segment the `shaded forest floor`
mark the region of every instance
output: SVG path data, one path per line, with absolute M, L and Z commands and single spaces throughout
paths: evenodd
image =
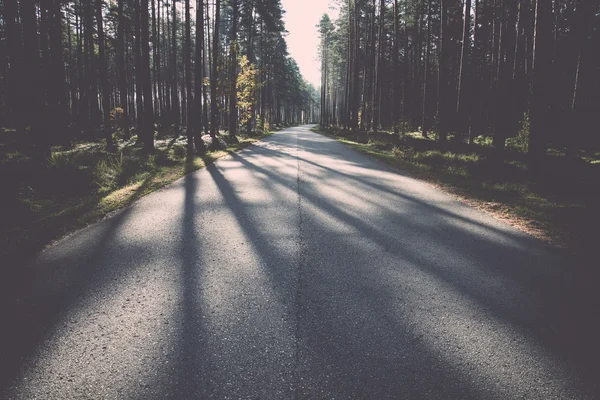
M 119 140 L 117 152 L 108 155 L 104 149 L 104 144 L 96 142 L 76 142 L 53 147 L 51 159 L 41 165 L 28 156 L 11 132 L 2 132 L 0 139 L 0 180 L 2 187 L 0 198 L 0 258 L 3 262 L 0 278 L 19 273 L 14 271 L 25 258 L 33 256 L 52 241 L 98 220 L 148 194 L 180 178 L 186 174 L 201 168 L 230 153 L 242 149 L 274 132 L 270 132 L 252 137 L 238 136 L 239 143 L 228 143 L 228 137 L 223 135 L 219 138 L 224 150 L 210 151 L 202 157 L 186 155 L 187 137 L 167 133 L 156 137 L 156 153 L 150 156 L 143 155 L 140 147 L 135 144 L 135 137 L 128 141 Z M 210 136 L 204 136 L 205 142 L 210 145 Z
M 518 228 L 590 261 L 597 258 L 598 250 L 597 245 L 600 220 L 600 148 L 597 152 L 583 153 L 576 160 L 568 159 L 561 151 L 549 150 L 545 159 L 543 177 L 533 181 L 528 172 L 525 152 L 509 143 L 503 164 L 496 161 L 490 137 L 478 137 L 473 145 L 450 139 L 442 149 L 437 141 L 424 138 L 417 132 L 400 136 L 388 132 L 351 134 L 339 129 L 329 129 L 325 132 L 315 129 L 315 131 L 327 134 L 348 145 L 400 169 L 410 172 L 414 176 L 439 186 L 465 202 L 486 211 Z

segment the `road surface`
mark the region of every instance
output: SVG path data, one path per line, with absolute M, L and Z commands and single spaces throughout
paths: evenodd
M 566 260 L 542 243 L 458 201 L 430 185 L 393 170 L 330 139 L 302 127 L 288 129 L 185 178 L 105 220 L 76 233 L 43 252 L 32 267 L 34 277 L 25 294 L 12 304 L 3 329 L 0 398 L 21 399 L 60 399 L 83 398 L 124 399 L 246 398 L 277 399 L 389 398 L 408 399 L 592 399 L 599 394 L 597 311 Z

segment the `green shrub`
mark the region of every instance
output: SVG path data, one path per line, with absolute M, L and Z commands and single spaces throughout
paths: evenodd
M 122 151 L 118 156 L 109 156 L 100 160 L 96 165 L 94 172 L 94 181 L 98 186 L 100 192 L 108 192 L 120 186 L 124 183 L 124 159 Z
M 53 152 L 49 158 L 48 157 L 47 163 L 48 167 L 55 169 L 68 169 L 77 168 L 77 163 L 76 165 L 74 154 L 65 152 Z
M 0 150 L 0 164 L 25 162 L 29 158 L 25 154 L 18 151 L 6 153 L 2 153 Z
M 507 144 L 512 147 L 517 149 L 523 152 L 527 152 L 528 150 L 529 135 L 530 129 L 530 125 L 529 114 L 525 113 L 520 123 L 519 129 L 517 134 L 514 138 L 510 138 L 507 140 Z
M 117 107 L 110 111 L 110 119 L 112 124 L 118 124 L 122 123 L 124 114 L 124 110 L 120 107 Z
M 187 154 L 187 148 L 184 146 L 180 145 L 177 145 L 173 146 L 173 154 L 174 158 L 180 160 L 185 158 Z
M 493 138 L 494 137 L 490 136 L 479 135 L 473 139 L 473 142 L 477 145 L 484 147 L 491 147 L 493 143 Z
M 394 146 L 391 151 L 394 156 L 400 158 L 400 157 L 404 157 L 404 153 L 403 149 L 397 146 Z
M 415 155 L 415 159 L 430 165 L 442 165 L 444 162 L 444 156 L 442 152 L 438 150 L 431 150 L 427 151 L 421 152 Z

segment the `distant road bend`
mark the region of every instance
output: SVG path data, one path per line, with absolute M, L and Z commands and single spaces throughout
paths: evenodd
M 155 399 L 253 398 L 368 399 L 600 399 L 598 310 L 558 253 L 536 240 L 456 200 L 432 186 L 395 171 L 305 127 L 289 128 L 147 197 L 114 216 L 74 234 L 42 253 L 34 264 L 35 277 L 25 295 L 11 303 L 0 347 L 0 399 L 70 399 L 74 398 Z

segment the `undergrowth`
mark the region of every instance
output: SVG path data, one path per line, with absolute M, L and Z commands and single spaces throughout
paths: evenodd
M 141 148 L 135 145 L 135 138 L 118 141 L 118 150 L 111 154 L 106 152 L 102 143 L 73 143 L 67 146 L 55 147 L 49 159 L 41 165 L 17 149 L 0 148 L 0 177 L 3 183 L 3 192 L 0 197 L 0 257 L 4 260 L 20 260 L 35 253 L 51 241 L 97 220 L 172 182 L 186 174 L 201 168 L 230 153 L 241 149 L 274 132 L 269 132 L 253 137 L 239 136 L 239 143 L 226 144 L 224 150 L 210 151 L 201 157 L 188 155 L 185 136 L 157 137 L 155 154 L 148 156 L 143 154 Z M 223 136 L 220 143 L 226 143 Z

